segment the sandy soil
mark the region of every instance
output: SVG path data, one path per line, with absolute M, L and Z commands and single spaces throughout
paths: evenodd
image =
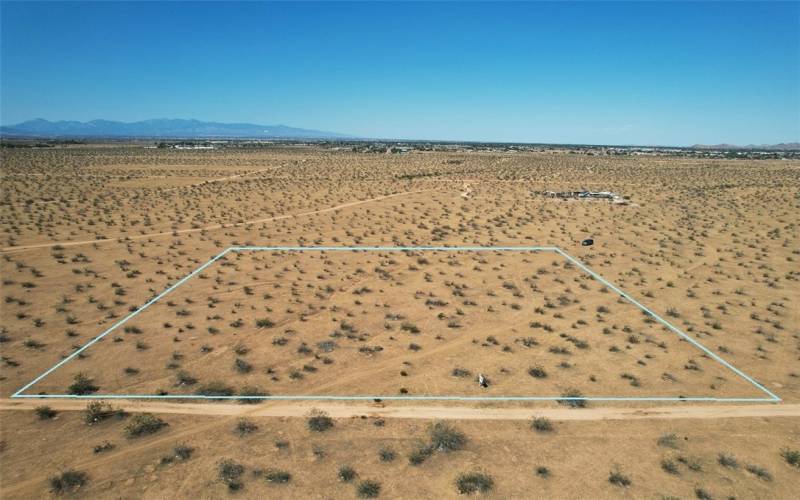
M 229 495 L 218 466 L 226 457 L 246 467 L 237 496 L 259 498 L 354 498 L 359 481 L 375 479 L 384 498 L 457 497 L 456 476 L 479 469 L 493 478 L 492 498 L 678 497 L 793 498 L 800 471 L 784 457 L 786 450 L 800 450 L 799 236 L 800 163 L 789 161 L 738 161 L 656 157 L 605 157 L 558 153 L 421 153 L 406 155 L 357 154 L 313 148 L 212 151 L 145 150 L 131 146 L 85 147 L 0 151 L 0 356 L 0 492 L 4 498 L 46 497 L 53 476 L 71 468 L 87 475 L 77 494 L 85 497 L 218 498 Z M 82 419 L 86 401 L 7 400 L 19 388 L 226 247 L 243 245 L 371 245 L 394 246 L 449 245 L 559 246 L 782 398 L 778 404 L 593 402 L 581 410 L 555 403 L 357 402 L 345 405 L 273 402 L 255 405 L 119 401 L 131 415 L 88 425 Z M 756 389 L 575 270 L 537 255 L 462 255 L 351 254 L 316 256 L 243 253 L 226 259 L 139 316 L 129 331 L 114 332 L 31 389 L 64 392 L 83 371 L 100 390 L 193 394 L 212 381 L 224 383 L 233 392 L 344 394 L 563 394 L 574 388 L 584 394 L 760 396 Z M 433 454 L 421 466 L 408 463 L 435 420 L 445 420 L 468 437 L 464 450 Z M 615 191 L 631 198 L 629 206 L 547 200 L 537 192 L 583 188 Z M 125 429 L 141 412 L 151 412 L 169 423 L 150 436 L 127 438 Z M 308 431 L 306 414 L 315 405 L 334 416 L 334 429 L 320 433 Z M 264 469 L 278 468 L 292 474 L 288 484 L 268 483 Z M 532 415 L 549 417 L 555 432 L 531 431 Z M 340 465 L 354 466 L 359 476 L 351 485 L 336 478 Z M 189 460 L 175 460 L 174 447 L 183 443 L 195 449 Z M 234 429 L 243 417 L 258 427 L 241 438 Z M 51 405 L 55 418 L 40 421 L 32 407 Z M 630 480 L 628 487 L 608 481 L 615 470 Z M 380 461 L 382 446 L 397 452 L 394 461 Z M 479 372 L 493 382 L 486 390 L 474 383 Z M 91 449 L 107 440 L 114 448 L 96 453 Z M 530 368 L 541 368 L 548 377 L 531 377 Z M 593 247 L 579 246 L 587 236 L 596 240 Z
M 771 417 L 800 417 L 800 404 L 758 404 L 736 405 L 731 404 L 671 406 L 647 408 L 622 408 L 594 407 L 578 410 L 565 408 L 479 408 L 429 405 L 417 406 L 388 404 L 384 402 L 367 404 L 355 402 L 343 403 L 333 403 L 321 401 L 288 403 L 271 401 L 259 403 L 256 408 L 242 404 L 142 401 L 124 400 L 109 400 L 114 407 L 130 412 L 211 416 L 216 415 L 274 417 L 303 417 L 313 410 L 323 411 L 334 418 L 371 417 L 434 420 L 528 420 L 534 417 L 543 417 L 557 421 L 669 419 L 705 419 Z M 0 399 L 0 410 L 31 411 L 45 403 L 57 411 L 84 411 L 87 401 L 71 399 L 64 400 L 44 399 Z

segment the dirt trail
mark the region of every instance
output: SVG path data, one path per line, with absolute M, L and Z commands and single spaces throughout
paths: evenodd
M 645 408 L 616 408 L 612 407 L 576 409 L 566 408 L 498 408 L 451 406 L 387 406 L 388 403 L 354 403 L 348 404 L 319 401 L 307 402 L 272 401 L 254 405 L 223 403 L 191 403 L 125 400 L 113 400 L 113 405 L 129 412 L 148 412 L 162 414 L 178 414 L 206 416 L 301 417 L 306 416 L 311 409 L 323 410 L 335 418 L 345 418 L 367 416 L 408 419 L 497 420 L 527 420 L 536 415 L 559 421 L 626 420 L 651 419 L 709 419 L 732 418 L 788 417 L 800 417 L 800 404 L 701 405 L 688 405 Z M 83 411 L 86 407 L 87 401 L 76 399 L 7 399 L 0 399 L 0 411 L 30 411 L 38 406 L 46 405 L 61 411 Z
M 335 418 L 345 418 L 367 416 L 390 418 L 419 419 L 436 419 L 529 420 L 533 415 L 546 417 L 556 421 L 659 419 L 751 418 L 756 417 L 800 417 L 800 404 L 741 405 L 737 406 L 675 406 L 643 409 L 625 408 L 599 408 L 579 409 L 557 408 L 524 409 L 518 408 L 507 409 L 456 407 L 416 406 L 385 407 L 379 404 L 338 404 L 321 402 L 309 403 L 272 402 L 258 405 L 204 403 L 177 403 L 142 401 L 116 400 L 112 404 L 129 412 L 150 412 L 160 414 L 183 414 L 203 416 L 276 417 L 305 417 L 312 408 L 325 411 Z M 131 446 L 110 453 L 104 456 L 91 456 L 72 464 L 76 469 L 86 469 L 102 464 L 119 463 L 145 450 L 179 442 L 193 435 L 209 431 L 229 423 L 229 418 L 206 420 L 188 428 L 178 431 L 168 428 L 162 435 L 145 439 Z M 31 477 L 4 488 L 4 496 L 14 496 L 45 482 L 50 475 L 36 474 Z M 0 399 L 0 411 L 30 411 L 46 402 L 37 399 L 23 400 Z M 46 400 L 47 405 L 60 411 L 83 411 L 87 402 L 79 400 Z
M 171 191 L 200 186 L 208 185 L 213 183 L 226 181 L 244 177 L 275 169 L 279 169 L 281 167 L 271 166 L 258 170 L 250 171 L 238 174 L 217 178 L 202 181 L 185 186 L 178 186 L 164 189 L 164 191 Z
M 162 236 L 167 236 L 191 233 L 227 228 L 232 228 L 280 220 L 325 213 L 359 205 L 396 197 L 430 191 L 435 189 L 423 189 L 419 190 L 400 192 L 342 204 L 332 207 L 294 214 L 290 214 L 227 224 L 218 224 L 197 228 L 193 228 L 136 235 L 121 236 L 113 238 L 73 241 L 57 241 L 38 244 L 4 247 L 0 253 L 11 253 L 19 251 L 60 246 L 64 247 L 113 242 L 121 240 L 136 240 Z
M 280 167 L 272 166 L 261 169 L 223 177 L 210 179 L 187 185 L 162 189 L 161 192 L 168 192 L 181 189 L 206 185 L 235 179 L 248 176 L 275 169 L 279 169 Z M 28 205 L 51 204 L 69 202 L 90 202 L 89 198 L 70 198 L 68 199 L 40 200 L 32 201 L 28 203 L 17 203 L 18 206 Z M 102 179 L 115 178 L 129 179 L 129 176 L 121 175 L 72 175 L 69 177 L 92 178 Z M 169 177 L 165 175 L 159 175 L 155 176 L 146 176 L 134 178 L 135 180 L 152 179 L 163 179 Z M 52 174 L 31 173 L 33 174 L 7 174 L 5 175 L 24 176 L 49 176 Z

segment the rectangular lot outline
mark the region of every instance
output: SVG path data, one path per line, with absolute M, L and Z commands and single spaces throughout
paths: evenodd
M 109 399 L 242 400 L 416 400 L 443 401 L 625 401 L 680 402 L 696 401 L 709 402 L 781 402 L 781 398 L 740 370 L 601 276 L 577 259 L 555 246 L 233 246 L 226 249 L 123 318 L 25 385 L 13 394 L 13 398 Z M 464 396 L 389 395 L 362 396 L 318 395 L 221 396 L 188 395 L 96 394 L 83 395 L 63 394 L 22 394 L 37 383 L 162 298 L 231 252 L 248 252 L 252 251 L 293 252 L 333 252 L 340 251 L 359 252 L 363 251 L 394 252 L 446 251 L 455 252 L 551 252 L 561 256 L 638 308 L 658 322 L 770 397 L 717 397 L 661 396 L 639 397 L 596 396 Z

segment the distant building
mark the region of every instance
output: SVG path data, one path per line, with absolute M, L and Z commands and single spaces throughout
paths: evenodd
M 588 191 L 565 191 L 561 192 L 549 191 L 545 191 L 539 194 L 550 198 L 565 199 L 601 199 L 610 201 L 617 204 L 628 204 L 624 197 L 613 192 L 605 191 L 596 192 Z

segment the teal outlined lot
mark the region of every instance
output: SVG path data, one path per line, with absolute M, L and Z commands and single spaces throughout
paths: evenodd
M 86 399 L 143 399 L 242 400 L 246 399 L 261 400 L 412 400 L 469 401 L 652 401 L 658 402 L 677 401 L 732 402 L 780 402 L 781 398 L 724 359 L 598 274 L 577 259 L 557 247 L 551 246 L 318 246 L 314 247 L 294 246 L 233 246 L 223 251 L 120 320 L 28 383 L 13 394 L 11 398 L 63 398 Z M 438 396 L 416 395 L 307 395 L 232 396 L 111 394 L 74 395 L 70 394 L 25 394 L 26 391 L 62 366 L 182 285 L 231 252 L 251 252 L 255 251 L 288 252 L 418 252 L 423 251 L 470 252 L 549 252 L 559 255 L 642 311 L 654 320 L 701 351 L 707 356 L 720 364 L 764 393 L 768 397 L 713 397 L 665 396 L 631 397 L 609 396 L 469 396 L 447 395 Z

